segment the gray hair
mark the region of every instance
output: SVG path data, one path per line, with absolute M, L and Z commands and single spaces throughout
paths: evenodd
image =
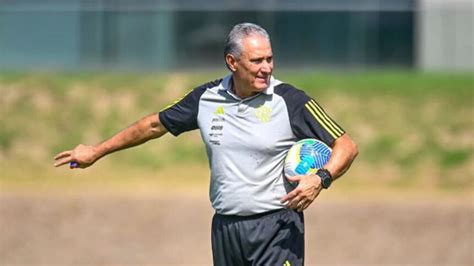
M 229 54 L 233 55 L 235 58 L 239 58 L 241 54 L 242 50 L 242 44 L 241 42 L 243 38 L 252 35 L 259 35 L 266 38 L 270 43 L 270 37 L 266 30 L 260 26 L 252 23 L 242 23 L 235 25 L 229 33 L 226 39 L 224 53 L 224 58 Z M 226 60 L 226 65 L 229 69 L 229 67 Z

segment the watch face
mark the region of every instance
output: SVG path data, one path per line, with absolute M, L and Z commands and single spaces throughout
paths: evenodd
M 324 188 L 328 188 L 331 184 L 331 180 L 329 176 L 324 176 L 326 177 L 322 179 L 323 186 Z
M 320 169 L 319 171 L 318 169 L 317 175 L 320 176 L 322 184 L 322 187 L 327 189 L 331 184 L 332 183 L 331 176 L 324 170 Z

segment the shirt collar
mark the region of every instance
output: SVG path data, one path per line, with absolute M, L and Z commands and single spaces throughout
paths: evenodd
M 232 74 L 230 74 L 225 77 L 224 78 L 219 89 L 222 90 L 226 91 L 232 95 L 235 96 L 235 95 L 232 91 Z M 269 86 L 261 93 L 268 95 L 272 95 L 274 92 L 274 87 L 282 83 L 282 82 L 276 79 L 272 76 L 270 78 L 270 82 Z

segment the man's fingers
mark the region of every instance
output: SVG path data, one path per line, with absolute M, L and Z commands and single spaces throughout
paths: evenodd
M 300 191 L 296 189 L 295 189 L 286 195 L 281 199 L 281 203 L 285 203 L 285 202 L 289 201 L 298 195 Z
M 304 201 L 304 197 L 301 195 L 299 195 L 289 201 L 287 204 L 287 207 L 294 209 L 298 208 L 300 203 L 302 203 Z
M 69 151 L 65 151 L 58 154 L 54 157 L 54 160 L 57 160 L 71 155 L 72 151 L 70 149 Z
M 301 212 L 308 208 L 310 206 L 311 202 L 312 201 L 307 201 L 309 200 L 305 201 L 301 204 L 300 205 L 298 209 L 299 212 Z
M 61 165 L 67 164 L 71 162 L 72 162 L 72 157 L 70 156 L 65 158 L 64 158 L 61 160 L 57 161 L 54 165 L 56 167 L 63 166 Z
M 301 212 L 310 206 L 313 201 L 319 193 L 318 186 L 314 185 L 309 179 L 304 176 L 293 176 L 295 177 L 290 177 L 289 181 L 294 181 L 298 180 L 299 182 L 298 186 L 292 191 L 286 195 L 282 198 L 281 202 L 286 204 L 287 207 Z
M 296 209 L 299 213 L 300 212 L 303 211 L 304 201 L 301 201 L 297 204 Z

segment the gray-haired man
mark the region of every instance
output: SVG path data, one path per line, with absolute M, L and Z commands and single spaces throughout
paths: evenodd
M 169 132 L 176 136 L 185 131 L 200 129 L 206 148 L 211 170 L 210 197 L 215 213 L 212 226 L 212 244 L 214 265 L 302 265 L 304 261 L 304 224 L 302 211 L 310 205 L 322 190 L 321 179 L 318 175 L 290 177 L 290 181 L 299 182 L 296 188 L 290 187 L 283 173 L 283 163 L 287 150 L 297 141 L 304 138 L 318 138 L 333 148 L 332 156 L 321 172 L 333 180 L 345 173 L 358 153 L 356 145 L 339 125 L 327 115 L 318 103 L 303 92 L 273 77 L 273 54 L 268 33 L 258 25 L 247 23 L 235 25 L 227 37 L 224 56 L 227 68 L 231 71 L 230 75 L 197 87 L 178 102 L 159 112 L 143 118 L 104 142 L 94 146 L 79 145 L 75 149 L 58 154 L 55 158 L 57 166 L 75 162 L 79 168 L 85 168 L 107 154 L 140 144 Z

